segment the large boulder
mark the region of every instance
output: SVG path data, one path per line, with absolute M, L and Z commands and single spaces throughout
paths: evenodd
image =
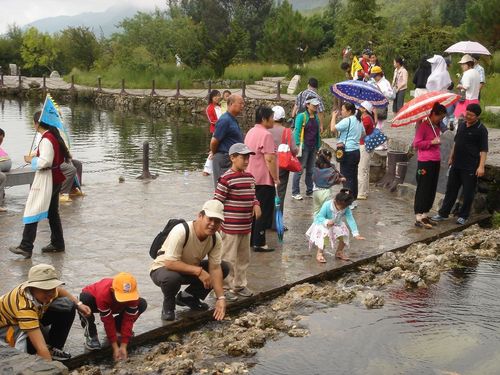
M 65 375 L 69 373 L 67 368 L 62 363 L 55 361 L 48 362 L 40 357 L 23 353 L 13 348 L 0 346 L 0 373 L 3 375 L 17 374 L 30 375 L 44 374 L 42 375 Z

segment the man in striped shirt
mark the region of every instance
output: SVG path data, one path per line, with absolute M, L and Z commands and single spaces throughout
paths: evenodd
M 60 286 L 64 283 L 58 279 L 57 274 L 53 266 L 45 264 L 39 264 L 30 269 L 27 281 L 21 284 L 8 293 L 0 297 L 0 346 L 9 346 L 31 354 L 36 354 L 48 360 L 54 359 L 59 360 L 69 359 L 71 355 L 63 350 L 64 346 L 75 316 L 75 308 L 85 316 L 91 313 L 89 308 Z M 50 326 L 47 337 L 47 342 L 42 332 L 42 328 Z
M 225 295 L 228 300 L 236 300 L 238 295 L 248 298 L 254 294 L 247 286 L 247 271 L 250 261 L 250 238 L 253 216 L 259 218 L 261 214 L 259 201 L 255 197 L 255 179 L 252 174 L 245 171 L 249 163 L 250 155 L 256 154 L 243 143 L 236 143 L 231 146 L 229 150 L 230 159 L 232 164 L 231 168 L 221 176 L 216 187 L 214 198 L 218 200 L 224 204 L 224 221 L 221 228 L 223 233 L 222 252 L 222 259 L 230 263 L 232 268 L 228 276 L 224 281 Z

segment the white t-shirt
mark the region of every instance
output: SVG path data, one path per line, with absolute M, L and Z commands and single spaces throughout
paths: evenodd
M 183 247 L 185 239 L 186 232 L 183 224 L 178 224 L 171 230 L 160 251 L 164 251 L 164 253 L 155 259 L 150 269 L 152 271 L 165 266 L 165 261 L 181 261 L 187 264 L 198 266 L 203 259 L 208 255 L 208 262 L 216 265 L 221 264 L 222 252 L 222 240 L 219 233 L 216 233 L 216 243 L 214 247 L 212 236 L 207 237 L 203 242 L 199 240 L 194 230 L 193 221 L 188 221 L 189 231 L 189 237 L 185 247 Z
M 470 100 L 478 99 L 480 90 L 480 76 L 476 69 L 471 68 L 464 72 L 461 81 L 462 86 L 466 90 L 465 99 Z

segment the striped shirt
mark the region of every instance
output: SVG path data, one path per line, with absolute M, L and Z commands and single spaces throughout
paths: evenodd
M 8 326 L 18 326 L 21 330 L 26 331 L 36 329 L 40 327 L 40 320 L 47 309 L 49 304 L 43 305 L 38 302 L 30 293 L 28 288 L 21 284 L 8 293 L 0 297 L 0 328 Z
M 224 221 L 222 225 L 222 231 L 227 234 L 247 234 L 251 232 L 253 216 L 253 207 L 260 204 L 255 195 L 255 179 L 252 174 L 245 172 L 238 172 L 230 169 L 220 177 L 215 191 L 214 198 L 220 201 L 224 204 Z

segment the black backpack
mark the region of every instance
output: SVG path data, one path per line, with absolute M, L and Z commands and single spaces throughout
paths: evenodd
M 149 251 L 149 255 L 154 259 L 158 256 L 164 254 L 164 251 L 159 251 L 162 247 L 163 244 L 171 231 L 176 225 L 181 224 L 183 225 L 186 233 L 185 239 L 183 245 L 184 248 L 189 238 L 189 231 L 190 233 L 189 227 L 187 223 L 184 219 L 170 219 L 167 223 L 163 230 L 155 237 Z M 212 248 L 215 247 L 216 241 L 216 236 L 215 234 L 212 236 L 213 244 Z

